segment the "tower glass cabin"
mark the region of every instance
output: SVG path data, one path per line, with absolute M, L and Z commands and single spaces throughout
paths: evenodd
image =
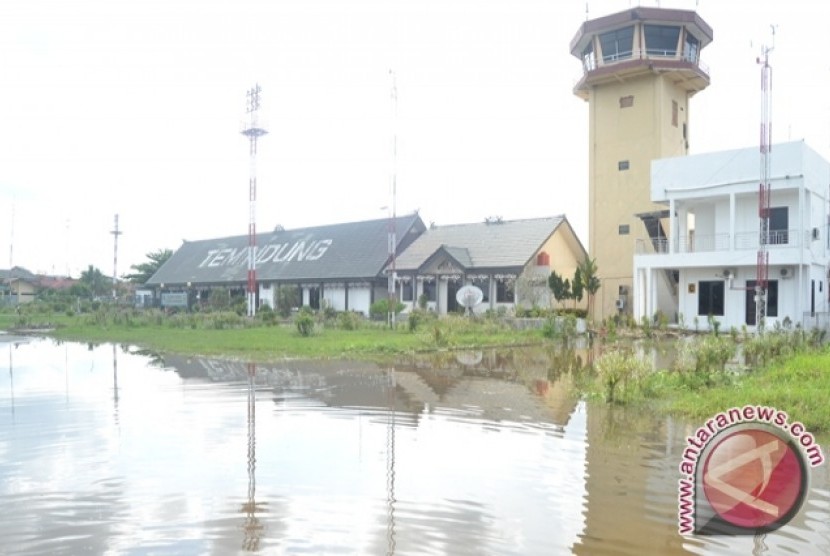
M 583 74 L 573 93 L 589 103 L 589 254 L 596 259 L 601 284 L 593 317 L 599 320 L 620 313 L 630 313 L 634 252 L 637 241 L 667 236 L 665 208 L 650 201 L 650 166 L 653 159 L 687 155 L 689 145 L 689 99 L 710 84 L 708 69 L 701 63 L 700 53 L 713 39 L 712 28 L 694 11 L 637 7 L 584 22 L 569 45 L 571 53 L 582 62 Z M 676 295 L 675 277 L 666 274 L 664 287 L 666 295 Z

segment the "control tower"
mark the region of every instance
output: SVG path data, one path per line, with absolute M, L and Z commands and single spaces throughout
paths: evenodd
M 596 259 L 601 284 L 593 317 L 598 320 L 621 313 L 630 313 L 634 251 L 637 243 L 649 249 L 665 244 L 651 239 L 666 238 L 668 210 L 650 201 L 650 164 L 653 159 L 687 155 L 689 145 L 689 98 L 709 85 L 709 71 L 700 61 L 700 52 L 714 39 L 711 27 L 694 11 L 644 7 L 638 7 L 584 22 L 570 43 L 570 53 L 581 60 L 584 74 L 573 90 L 576 95 L 589 103 L 589 254 Z M 664 295 L 677 295 L 675 274 L 667 273 L 662 288 Z

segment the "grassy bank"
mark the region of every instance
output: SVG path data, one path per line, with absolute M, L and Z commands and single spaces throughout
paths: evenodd
M 729 408 L 748 404 L 771 406 L 786 411 L 793 420 L 800 420 L 812 431 L 830 433 L 830 404 L 827 399 L 830 394 L 830 352 L 825 350 L 821 352 L 798 354 L 773 363 L 766 367 L 745 373 L 731 383 L 700 390 L 691 390 L 684 388 L 665 388 L 663 397 L 667 410 L 701 421 Z
M 231 312 L 166 315 L 157 311 L 112 310 L 104 309 L 89 314 L 71 315 L 56 313 L 0 314 L 0 329 L 43 329 L 45 334 L 58 339 L 88 342 L 111 342 L 135 344 L 155 351 L 232 358 L 245 358 L 263 361 L 290 358 L 371 357 L 441 349 L 540 344 L 544 339 L 538 330 L 516 331 L 495 319 L 472 320 L 460 317 L 437 318 L 424 316 L 417 324 L 401 323 L 393 330 L 381 322 L 371 321 L 353 314 L 328 314 L 303 315 L 283 321 L 272 314 L 251 320 Z
M 830 390 L 830 349 L 823 341 L 823 335 L 797 330 L 770 330 L 762 336 L 696 336 L 676 344 L 677 356 L 671 368 L 654 371 L 637 355 L 627 348 L 609 349 L 594 362 L 595 380 L 589 383 L 586 390 L 592 397 L 611 403 L 645 407 L 658 413 L 673 414 L 701 423 L 721 411 L 746 405 L 770 406 L 787 412 L 793 421 L 798 419 L 814 432 L 830 433 L 830 405 L 827 401 Z

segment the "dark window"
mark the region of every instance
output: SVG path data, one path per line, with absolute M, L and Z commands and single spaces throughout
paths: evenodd
M 788 244 L 788 207 L 774 207 L 769 209 L 769 244 Z
M 679 126 L 678 125 L 678 105 L 677 101 L 672 100 L 672 125 L 675 127 Z
M 600 37 L 600 43 L 604 62 L 611 62 L 632 57 L 632 50 L 634 30 L 633 25 L 622 29 L 601 34 Z
M 619 225 L 618 230 L 618 234 L 621 235 L 627 235 L 630 233 L 630 229 L 629 225 L 625 224 L 627 225 Z
M 629 96 L 620 97 L 619 102 L 620 108 L 625 108 L 632 107 L 634 102 L 634 96 L 632 95 L 627 95 Z
M 680 27 L 660 25 L 644 25 L 644 31 L 647 54 L 651 56 L 675 56 L 677 52 L 677 48 L 680 31 Z
M 690 62 L 697 63 L 700 47 L 700 42 L 696 37 L 687 32 L 685 36 L 683 55 L 684 59 Z
M 757 282 L 756 280 L 746 280 L 746 324 L 756 326 L 756 305 L 755 298 L 757 293 L 755 289 Z M 765 314 L 770 317 L 778 317 L 778 280 L 771 280 L 767 282 L 766 301 L 766 310 Z
M 411 281 L 401 283 L 401 289 L 402 301 L 413 301 L 413 282 Z
M 724 281 L 700 281 L 698 284 L 698 315 L 707 316 L 711 315 L 716 316 L 724 316 Z
M 476 278 L 472 280 L 472 284 L 480 289 L 483 293 L 483 297 L 482 302 L 489 302 L 490 284 L 490 277 L 486 278 Z
M 432 302 L 436 301 L 436 284 L 434 281 L 430 282 L 424 281 L 422 284 L 423 295 L 425 295 L 428 301 Z
M 621 171 L 628 170 L 630 166 L 629 161 L 629 160 L 618 161 L 618 170 Z
M 496 302 L 514 302 L 514 293 L 512 284 L 508 283 L 508 282 L 500 280 L 496 282 Z

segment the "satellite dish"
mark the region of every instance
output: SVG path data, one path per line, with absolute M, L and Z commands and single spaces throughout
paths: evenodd
M 472 285 L 465 285 L 458 290 L 456 294 L 456 299 L 458 303 L 469 311 L 474 307 L 482 302 L 483 298 L 483 293 L 481 289 Z

